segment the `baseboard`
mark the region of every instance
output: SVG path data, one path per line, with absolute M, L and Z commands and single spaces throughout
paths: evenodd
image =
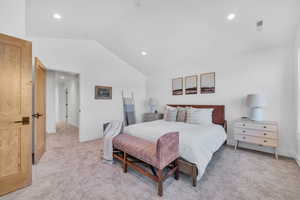
M 81 139 L 80 137 L 79 140 L 81 142 L 86 142 L 96 140 L 103 138 L 99 136 L 96 137 L 92 137 Z
M 300 167 L 300 158 L 299 157 L 295 159 L 299 167 Z
M 77 124 L 70 121 L 69 121 L 66 123 L 74 127 L 79 128 L 79 126 Z

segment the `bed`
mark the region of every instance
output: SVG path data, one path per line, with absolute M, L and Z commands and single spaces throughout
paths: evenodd
M 213 124 L 211 125 L 190 124 L 182 122 L 170 122 L 163 120 L 158 120 L 150 122 L 140 123 L 125 127 L 124 132 L 125 133 L 152 141 L 156 141 L 161 136 L 166 133 L 174 131 L 179 131 L 180 135 L 180 156 L 179 167 L 181 172 L 188 174 L 192 176 L 193 184 L 195 187 L 197 182 L 202 176 L 214 153 L 223 145 L 226 140 L 226 122 L 224 118 L 224 105 L 172 105 L 167 106 L 178 107 L 210 108 L 213 108 L 212 118 Z

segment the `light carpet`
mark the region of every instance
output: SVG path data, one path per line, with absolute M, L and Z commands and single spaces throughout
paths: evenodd
M 78 129 L 67 125 L 60 125 L 56 134 L 47 134 L 47 151 L 40 161 L 38 165 L 33 166 L 33 182 L 31 186 L 25 188 L 9 194 L 0 198 L 4 200 L 106 200 L 112 200 L 116 199 L 121 200 L 165 199 L 180 200 L 193 200 L 197 199 L 206 200 L 300 200 L 300 169 L 293 160 L 280 158 L 277 162 L 271 155 L 245 150 L 239 150 L 235 153 L 232 148 L 226 146 L 221 148 L 214 156 L 207 169 L 205 174 L 198 183 L 197 187 L 192 187 L 190 178 L 181 174 L 179 182 L 172 177 L 166 180 L 164 184 L 164 197 L 158 197 L 157 194 L 156 184 L 147 178 L 131 170 L 126 174 L 123 173 L 120 164 L 111 165 L 102 163 L 100 153 L 102 146 L 102 140 L 78 143 Z

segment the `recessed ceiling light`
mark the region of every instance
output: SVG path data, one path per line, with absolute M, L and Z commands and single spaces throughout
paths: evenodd
M 66 78 L 63 76 L 59 77 L 63 80 Z
M 147 52 L 143 51 L 140 53 L 144 56 L 148 55 L 147 54 Z
M 233 13 L 232 13 L 228 15 L 227 18 L 227 19 L 231 21 L 232 20 L 237 16 Z
M 62 16 L 60 14 L 56 13 L 54 15 L 53 13 L 53 18 L 55 19 L 59 19 L 58 20 L 62 18 Z

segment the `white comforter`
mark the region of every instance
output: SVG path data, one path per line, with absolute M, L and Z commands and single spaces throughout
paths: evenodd
M 150 140 L 155 141 L 161 136 L 168 132 L 177 131 L 179 132 L 179 144 L 180 156 L 188 161 L 197 165 L 198 169 L 198 180 L 202 177 L 208 164 L 212 157 L 214 152 L 216 152 L 222 145 L 226 139 L 226 134 L 224 129 L 222 126 L 213 124 L 211 125 L 201 125 L 191 124 L 180 122 L 170 122 L 162 120 L 156 120 L 156 121 L 141 123 L 129 126 L 124 129 L 124 133 Z

